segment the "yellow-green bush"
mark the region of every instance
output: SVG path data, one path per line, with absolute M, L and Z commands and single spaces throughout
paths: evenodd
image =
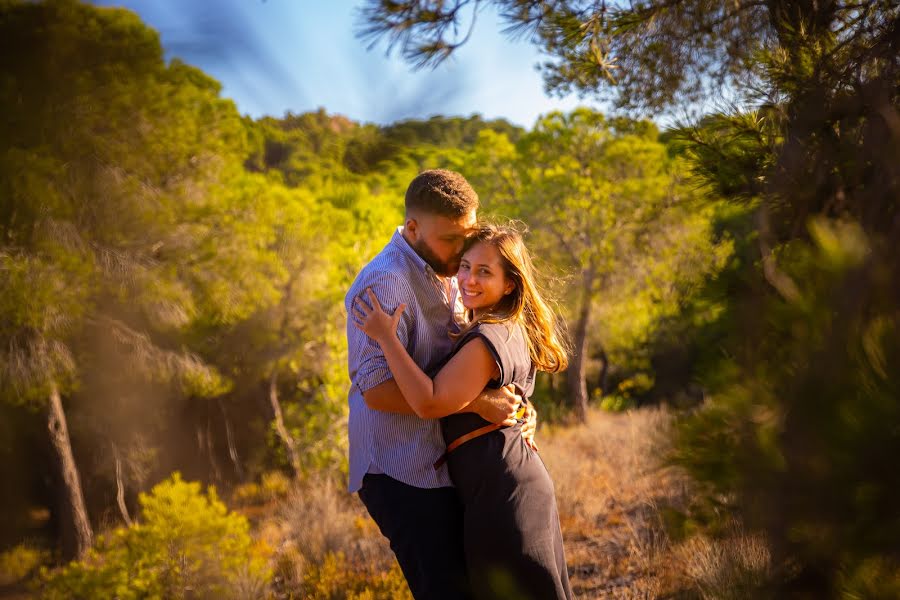
M 310 566 L 304 575 L 302 587 L 303 591 L 302 598 L 308 600 L 412 600 L 411 594 L 402 573 L 396 563 L 388 572 L 377 572 L 371 569 L 355 567 L 349 563 L 343 553 L 328 553 L 321 565 Z
M 270 471 L 263 474 L 261 478 L 261 491 L 266 498 L 278 498 L 286 496 L 290 489 L 291 482 L 289 478 L 279 471 Z
M 23 581 L 50 559 L 48 552 L 23 543 L 1 553 L 0 554 L 0 586 L 13 584 Z
M 262 474 L 260 483 L 252 482 L 239 485 L 232 490 L 231 501 L 236 504 L 244 506 L 263 503 L 285 497 L 290 492 L 291 480 L 280 471 L 270 471 Z
M 261 486 L 254 482 L 237 485 L 232 491 L 231 502 L 241 505 L 248 505 L 264 501 Z
M 119 528 L 102 537 L 83 560 L 75 561 L 56 571 L 44 573 L 42 595 L 47 599 L 80 598 L 131 598 L 240 597 L 261 597 L 264 593 L 270 576 L 264 550 L 254 546 L 247 520 L 241 515 L 230 513 L 211 487 L 204 494 L 199 483 L 184 482 L 176 472 L 172 477 L 154 487 L 151 493 L 139 496 L 142 509 L 141 521 L 130 527 Z

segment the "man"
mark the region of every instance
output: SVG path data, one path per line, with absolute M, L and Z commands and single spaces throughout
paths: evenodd
M 350 491 L 357 493 L 389 542 L 416 600 L 445 598 L 456 600 L 469 598 L 462 540 L 462 509 L 445 466 L 435 469 L 434 463 L 446 451 L 438 421 L 419 419 L 405 401 L 378 345 L 348 320 L 349 370 L 352 383 L 349 399 Z M 417 364 L 426 372 L 432 371 L 451 349 L 453 343 L 447 332 L 456 326 L 453 316 L 462 310 L 455 278 L 465 239 L 476 222 L 478 196 L 461 174 L 442 169 L 422 172 L 411 183 L 405 196 L 405 225 L 397 229 L 388 245 L 360 272 L 345 298 L 348 317 L 355 297 L 365 297 L 365 290 L 371 287 L 383 308 L 391 314 L 401 303 L 407 306 L 398 326 L 398 335 Z M 490 422 L 510 424 L 521 399 L 509 390 L 486 390 L 464 410 L 477 413 Z

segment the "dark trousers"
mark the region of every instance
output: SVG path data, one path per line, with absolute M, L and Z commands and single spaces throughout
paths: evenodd
M 453 488 L 422 489 L 405 484 L 385 475 L 366 474 L 359 496 L 384 536 L 388 539 L 413 595 L 416 600 L 465 600 L 471 598 L 466 570 L 463 540 L 463 508 Z

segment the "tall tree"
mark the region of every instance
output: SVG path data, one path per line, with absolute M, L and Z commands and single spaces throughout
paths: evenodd
M 659 142 L 656 128 L 651 123 L 607 118 L 586 108 L 567 113 L 552 113 L 540 119 L 533 130 L 525 134 L 514 148 L 503 136 L 485 133 L 464 168 L 489 200 L 489 210 L 525 219 L 532 231 L 529 243 L 557 268 L 572 275 L 573 284 L 564 298 L 569 311 L 573 344 L 568 374 L 569 398 L 579 417 L 585 419 L 588 401 L 587 364 L 592 354 L 605 355 L 604 343 L 590 333 L 597 330 L 595 312 L 599 298 L 608 292 L 609 287 L 653 256 L 660 260 L 669 250 L 652 242 L 667 210 L 688 196 L 680 186 L 665 146 Z M 590 348 L 592 337 L 598 348 Z
M 740 256 L 739 295 L 731 297 L 730 343 L 711 380 L 719 381 L 709 402 L 687 422 L 680 459 L 710 491 L 709 499 L 719 508 L 726 497 L 749 526 L 765 531 L 773 542 L 785 592 L 819 597 L 896 595 L 899 555 L 887 540 L 900 536 L 900 513 L 890 501 L 900 490 L 897 469 L 873 457 L 900 453 L 895 428 L 900 407 L 891 373 L 900 369 L 898 349 L 900 187 L 900 6 L 889 0 L 842 1 L 714 2 L 703 0 L 646 0 L 628 3 L 514 1 L 395 2 L 373 0 L 364 11 L 364 34 L 389 37 L 408 58 L 426 64 L 448 57 L 464 38 L 452 38 L 469 12 L 489 3 L 499 8 L 512 28 L 530 32 L 551 58 L 544 66 L 548 89 L 603 95 L 625 109 L 656 110 L 689 99 L 711 104 L 731 96 L 742 109 L 714 117 L 686 136 L 701 181 L 753 212 L 755 224 L 746 245 L 754 254 Z
M 216 202 L 230 196 L 215 194 L 242 153 L 243 128 L 233 104 L 218 98 L 219 85 L 196 70 L 177 62 L 166 66 L 158 38 L 131 13 L 61 0 L 57 2 L 4 2 L 0 8 L 0 72 L 3 76 L 0 103 L 7 117 L 2 124 L 0 236 L 3 355 L 5 399 L 30 401 L 44 408 L 61 469 L 61 486 L 73 535 L 72 553 L 83 553 L 92 540 L 71 437 L 76 434 L 67 424 L 65 404 L 77 397 L 86 372 L 128 368 L 132 376 L 176 383 L 189 395 L 219 393 L 226 385 L 219 374 L 178 343 L 185 326 L 215 305 L 220 310 L 235 310 L 233 289 L 222 285 L 234 275 L 221 266 L 209 272 L 205 267 L 220 234 L 227 238 L 235 225 Z M 119 364 L 98 364 L 91 340 L 104 337 L 118 348 Z M 255 298 L 265 294 L 266 284 L 243 294 Z

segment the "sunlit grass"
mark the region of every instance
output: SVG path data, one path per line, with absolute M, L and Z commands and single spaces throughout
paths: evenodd
M 674 541 L 666 529 L 666 511 L 686 511 L 690 485 L 684 476 L 664 463 L 673 416 L 666 410 L 653 409 L 613 413 L 590 410 L 586 424 L 545 426 L 538 433 L 540 453 L 554 479 L 569 569 L 574 591 L 579 598 L 658 598 L 676 595 L 685 598 L 713 598 L 732 589 L 746 590 L 768 572 L 768 551 L 762 540 L 739 533 L 722 542 L 703 537 Z M 341 480 L 312 479 L 296 484 L 286 498 L 264 512 L 257 525 L 257 535 L 276 550 L 276 588 L 303 598 L 319 598 L 329 589 L 335 598 L 350 598 L 365 591 L 381 590 L 373 597 L 397 597 L 397 579 L 402 577 L 387 543 L 355 495 L 348 495 Z

